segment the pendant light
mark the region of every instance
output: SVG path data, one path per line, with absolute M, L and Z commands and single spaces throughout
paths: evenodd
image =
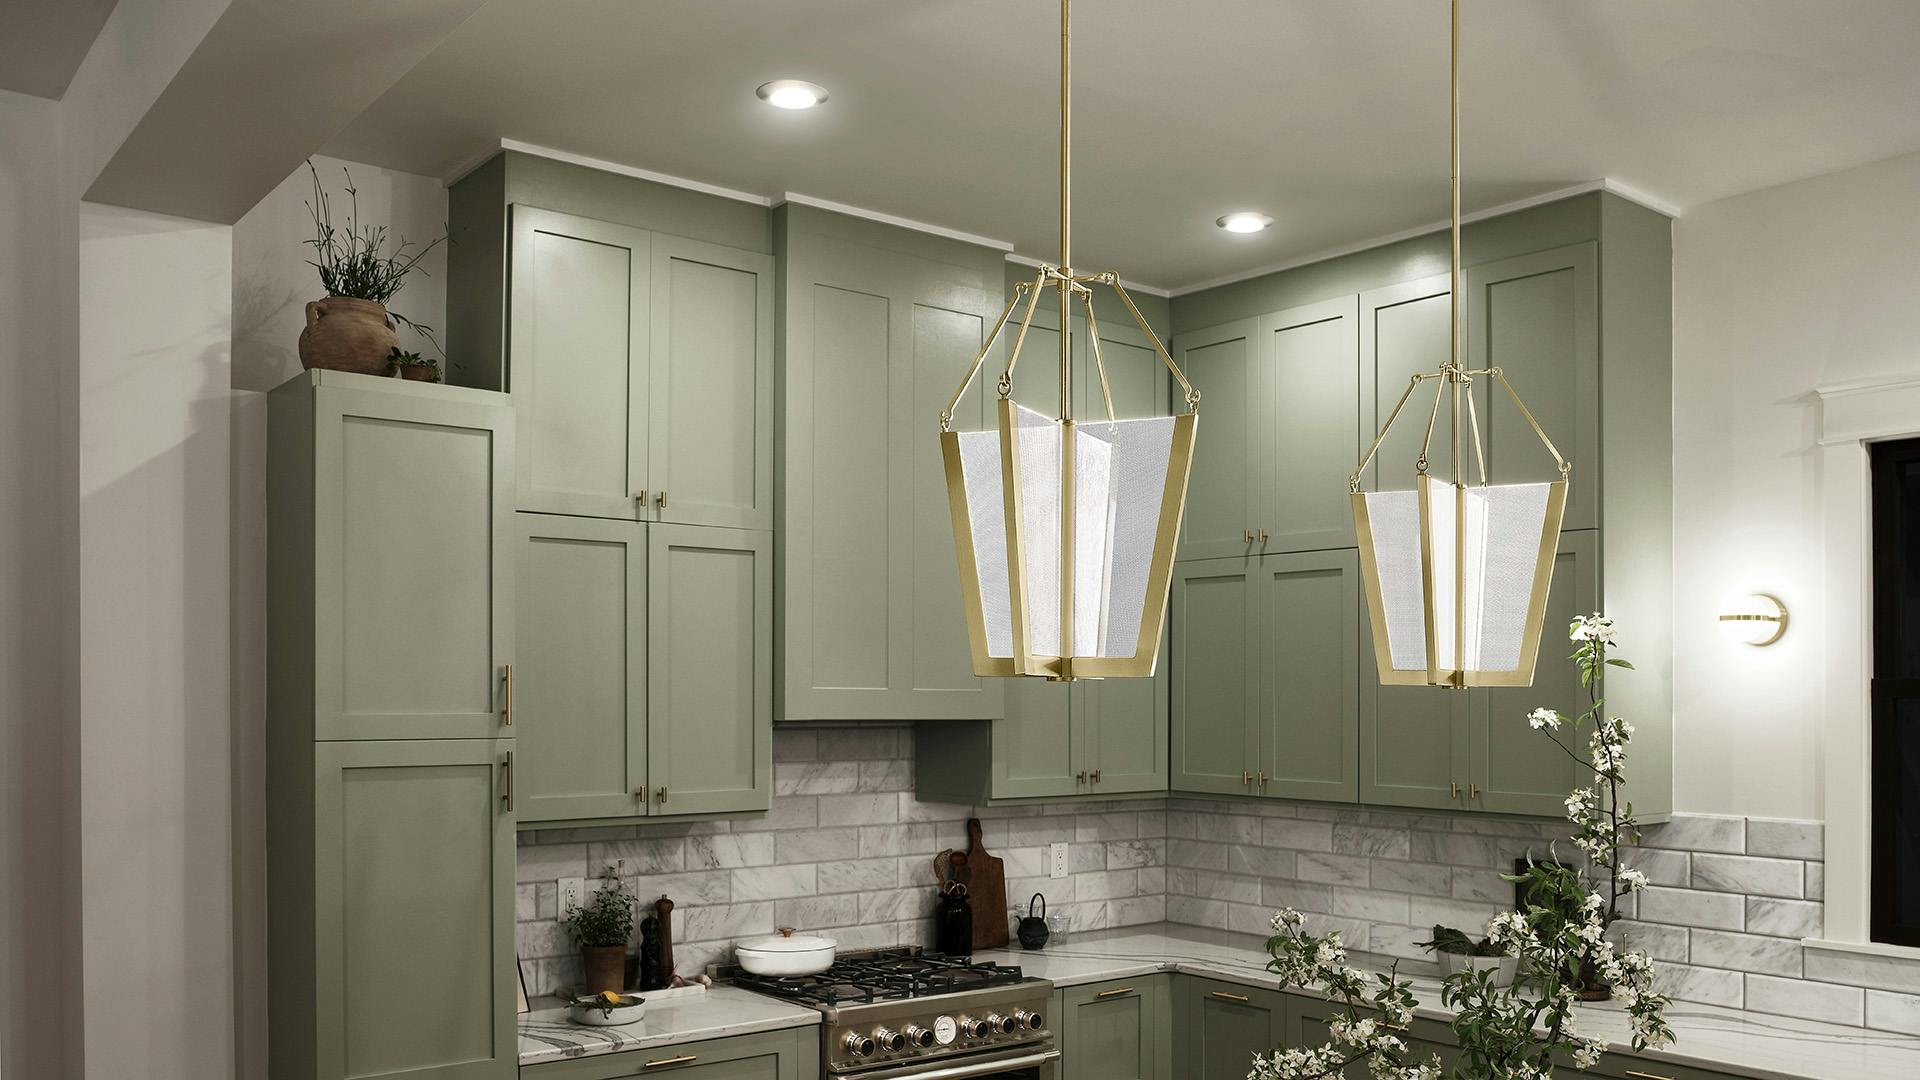
M 1175 543 L 1184 509 L 1199 397 L 1112 271 L 1087 274 L 1072 269 L 1070 210 L 1070 0 L 1062 0 L 1060 92 L 1060 261 L 1019 284 L 938 420 L 974 671 L 981 677 L 1029 676 L 1060 679 L 1152 676 L 1165 618 Z M 1093 303 L 1095 287 L 1112 288 L 1186 395 L 1185 414 L 1115 421 Z M 1051 416 L 1020 404 L 1014 395 L 1014 374 L 1040 296 L 1054 291 L 1059 303 L 1059 415 Z M 997 427 L 981 431 L 952 431 L 953 414 L 1024 297 L 1024 309 L 1005 368 L 998 379 Z M 1107 418 L 1083 425 L 1073 418 L 1071 329 L 1075 303 L 1084 309 L 1088 350 L 1099 376 Z
M 1380 682 L 1387 685 L 1516 686 L 1531 685 L 1566 497 L 1569 467 L 1498 367 L 1467 369 L 1462 362 L 1462 272 L 1461 265 L 1459 0 L 1451 0 L 1451 216 L 1450 355 L 1438 371 L 1415 374 L 1349 481 L 1351 499 Z M 1520 484 L 1488 484 L 1473 393 L 1474 379 L 1486 379 L 1501 385 L 1558 466 L 1558 481 Z M 1363 492 L 1362 477 L 1410 396 L 1429 380 L 1436 389 L 1411 490 Z M 1451 423 L 1451 474 L 1445 480 L 1430 476 L 1428 454 L 1442 403 L 1448 403 Z M 1477 469 L 1477 484 L 1468 484 L 1461 475 L 1462 440 L 1470 429 Z

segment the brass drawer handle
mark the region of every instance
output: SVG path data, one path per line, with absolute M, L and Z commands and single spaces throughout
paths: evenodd
M 513 772 L 514 751 L 507 751 L 501 766 L 502 799 L 505 811 L 510 812 L 514 809 L 514 795 Z
M 1254 532 L 1250 529 L 1243 529 L 1243 545 L 1251 545 L 1254 541 Z
M 1093 783 L 1097 783 L 1101 782 L 1101 771 L 1097 769 L 1089 773 L 1090 779 Z
M 1469 800 L 1477 800 L 1480 796 L 1480 790 L 1477 784 L 1470 784 L 1469 795 Z
M 1456 799 L 1460 798 L 1460 791 L 1457 782 L 1452 782 L 1450 785 L 1450 797 Z
M 665 805 L 668 800 L 668 790 L 667 786 L 663 785 L 659 787 L 657 794 L 657 802 L 661 805 Z
M 1259 529 L 1255 535 L 1259 543 L 1265 546 L 1269 541 L 1269 532 L 1265 529 Z
M 1080 771 L 1075 774 L 1076 784 L 1085 784 L 1087 781 L 1087 773 L 1084 771 Z
M 663 509 L 668 505 L 667 500 L 667 493 L 664 488 L 656 492 L 655 501 L 657 507 Z
M 1096 993 L 1096 998 L 1101 999 L 1129 994 L 1133 992 L 1135 988 L 1129 986 L 1125 987 L 1107 990 Z
M 1256 784 L 1261 787 L 1264 788 L 1269 779 L 1268 775 L 1262 770 L 1256 775 Z
M 505 664 L 502 675 L 504 705 L 503 714 L 504 726 L 511 726 L 513 722 L 513 670 L 511 664 Z
M 1247 1003 L 1251 1000 L 1246 996 L 1227 992 L 1215 991 L 1209 995 L 1214 998 L 1242 1003 Z
M 644 506 L 648 501 L 649 494 L 647 489 L 642 488 L 635 492 L 633 497 L 635 501 Z
M 1249 771 L 1243 770 L 1242 777 L 1242 785 L 1251 785 L 1253 778 L 1253 774 Z
M 654 1060 L 645 1062 L 643 1067 L 648 1069 L 689 1063 L 697 1060 L 697 1055 L 682 1055 L 670 1058 Z
M 1624 1076 L 1638 1080 L 1674 1080 L 1676 1078 L 1632 1070 L 1627 1070 Z

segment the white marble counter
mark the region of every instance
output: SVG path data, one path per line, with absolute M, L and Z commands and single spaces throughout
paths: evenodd
M 535 1010 L 518 1018 L 519 1062 L 521 1066 L 618 1052 L 670 1046 L 689 1042 L 820 1024 L 820 1011 L 728 986 L 718 986 L 703 995 L 650 1004 L 642 1022 L 622 1027 L 592 1027 L 571 1023 L 564 1007 L 552 1007 L 554 999 L 536 999 Z
M 1913 1080 L 1920 1075 L 1920 1038 L 1692 1003 L 1675 1003 L 1667 1012 L 1677 1040 L 1667 1048 L 1642 1052 L 1639 1056 L 1650 1061 L 1664 1060 L 1770 1080 Z M 1191 927 L 1156 925 L 1073 935 L 1067 944 L 1036 951 L 1014 949 L 981 953 L 976 958 L 1020 965 L 1024 971 L 1063 986 L 1172 971 L 1280 990 L 1279 979 L 1266 971 L 1262 938 Z M 1581 1032 L 1609 1039 L 1621 1052 L 1630 1052 L 1628 1024 L 1622 1007 L 1604 1004 L 1579 1007 Z M 1441 1005 L 1437 979 L 1413 978 L 1421 1016 L 1445 1021 L 1450 1015 Z

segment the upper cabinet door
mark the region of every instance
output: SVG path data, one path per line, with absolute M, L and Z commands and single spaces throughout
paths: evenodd
M 1089 780 L 1086 791 L 1097 796 L 1136 792 L 1162 792 L 1168 789 L 1169 701 L 1168 647 L 1163 641 L 1160 660 L 1153 678 L 1087 680 L 1080 683 L 1086 736 L 1086 764 Z
M 695 814 L 769 809 L 771 800 L 772 680 L 772 539 L 770 533 L 655 524 L 649 528 L 649 705 L 648 744 L 654 814 Z
M 1252 795 L 1251 777 L 1255 768 L 1259 682 L 1255 640 L 1257 559 L 1222 559 L 1176 563 L 1171 597 L 1171 790 Z
M 321 743 L 313 750 L 313 907 L 312 976 L 312 1055 L 303 1061 L 276 1061 L 273 1075 L 342 1080 L 512 1080 L 518 1067 L 515 1017 L 513 739 Z M 290 984 L 284 993 L 297 1000 L 302 988 Z M 434 987 L 422 993 L 423 977 Z
M 515 685 L 518 756 L 519 819 L 523 822 L 638 816 L 647 808 L 646 715 L 647 524 L 522 513 L 518 515 L 518 570 Z
M 1331 801 L 1355 801 L 1358 797 L 1357 769 L 1359 753 L 1359 576 L 1357 552 L 1348 550 L 1267 556 L 1260 559 L 1257 588 L 1260 655 L 1260 769 L 1267 779 L 1260 794 Z
M 314 379 L 311 507 L 276 511 L 277 526 L 303 531 L 292 515 L 312 513 L 313 579 L 288 586 L 313 591 L 314 728 L 320 740 L 486 738 L 508 735 L 504 681 L 512 658 L 513 584 L 512 524 L 513 414 L 497 394 L 437 387 L 425 391 L 385 387 L 395 381 L 327 372 Z
M 1259 397 L 1254 357 L 1258 346 L 1256 321 L 1248 319 L 1178 337 L 1173 352 L 1191 383 L 1202 395 L 1178 558 L 1183 560 L 1245 555 L 1257 549 L 1248 537 L 1270 513 L 1265 505 L 1271 483 L 1263 485 L 1264 466 L 1258 466 L 1272 421 L 1270 401 Z
M 1271 442 L 1256 449 L 1256 480 L 1273 492 L 1263 503 L 1269 510 L 1255 525 L 1257 550 L 1269 553 L 1351 547 L 1355 542 L 1346 481 L 1362 452 L 1357 298 L 1349 296 L 1268 315 L 1259 320 L 1261 400 L 1274 402 L 1273 422 L 1264 429 Z
M 771 256 L 658 234 L 652 237 L 650 484 L 659 521 L 756 529 L 773 528 L 773 459 L 772 446 L 773 262 Z
M 1450 279 L 1444 274 L 1363 292 L 1359 297 L 1360 392 L 1362 400 L 1363 438 L 1369 446 L 1416 374 L 1437 371 L 1449 356 Z M 1437 382 L 1429 380 L 1412 393 L 1390 436 L 1383 443 L 1363 484 L 1370 490 L 1412 490 Z M 1450 443 L 1444 414 L 1437 425 L 1429 451 L 1433 475 L 1444 478 L 1450 476 Z M 1350 476 L 1353 465 L 1342 467 L 1340 479 Z M 1350 505 L 1347 543 L 1352 541 Z M 1471 452 L 1463 465 L 1470 468 Z
M 1564 458 L 1573 464 L 1563 527 L 1577 529 L 1599 528 L 1600 453 L 1597 245 L 1586 242 L 1473 267 L 1466 272 L 1470 305 L 1468 362 L 1471 367 L 1499 366 Z M 1489 478 L 1497 484 L 1559 479 L 1551 456 L 1503 390 L 1492 384 L 1483 390 L 1481 423 L 1487 439 Z
M 1572 788 L 1592 782 L 1592 773 L 1582 764 L 1588 753 L 1586 737 L 1591 726 L 1576 734 L 1568 724 L 1556 736 L 1530 728 L 1525 717 L 1534 707 L 1552 707 L 1570 720 L 1587 708 L 1588 694 L 1579 684 L 1577 668 L 1566 658 L 1571 651 L 1566 631 L 1574 616 L 1596 611 L 1599 592 L 1599 533 L 1591 531 L 1563 531 L 1555 561 L 1533 686 L 1525 687 L 1476 688 L 1472 690 L 1470 805 L 1479 810 L 1555 817 L 1565 812 L 1564 801 Z
M 1362 635 L 1360 654 L 1360 756 L 1359 801 L 1386 806 L 1463 809 L 1469 806 L 1469 691 L 1427 686 L 1384 686 L 1378 683 L 1371 632 Z M 1363 601 L 1355 601 L 1361 619 L 1367 618 Z
M 509 382 L 522 424 L 517 503 L 519 509 L 572 515 L 640 519 L 649 486 L 649 416 L 650 234 L 639 229 L 518 205 L 512 207 Z
M 1023 678 L 1009 680 L 1005 690 L 1006 719 L 992 721 L 992 797 L 1011 798 L 1070 796 L 1085 791 L 1085 768 L 1082 764 L 1085 721 L 1077 708 L 1081 695 L 1076 684 Z

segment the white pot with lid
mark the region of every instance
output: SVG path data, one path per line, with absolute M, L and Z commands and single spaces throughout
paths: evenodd
M 797 934 L 792 927 L 782 927 L 776 935 L 747 940 L 736 944 L 736 957 L 740 967 L 750 973 L 778 977 L 816 974 L 829 968 L 835 959 L 836 945 L 833 940 L 815 935 Z

